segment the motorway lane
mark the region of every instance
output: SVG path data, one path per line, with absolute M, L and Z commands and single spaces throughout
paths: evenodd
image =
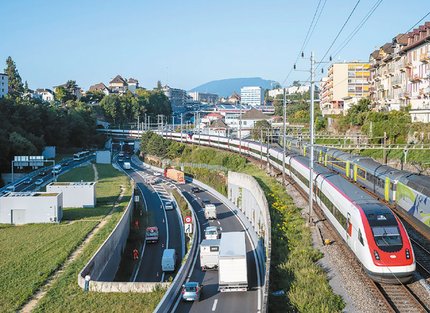
M 199 253 L 197 253 L 197 259 L 191 276 L 190 281 L 197 281 L 204 284 L 202 296 L 199 302 L 186 302 L 180 301 L 175 311 L 176 312 L 257 312 L 258 308 L 258 290 L 256 262 L 248 236 L 246 236 L 247 262 L 249 288 L 247 292 L 238 292 L 222 293 L 218 292 L 218 271 L 210 271 L 202 272 L 199 260 Z M 223 204 L 216 198 L 209 193 L 205 191 L 194 194 L 191 193 L 192 184 L 178 185 L 181 190 L 185 191 L 185 195 L 193 207 L 197 215 L 203 233 L 205 227 L 210 226 L 222 226 L 222 232 L 243 231 L 243 227 L 234 214 Z M 202 201 L 206 199 L 217 205 L 217 210 L 218 220 L 207 222 L 204 217 Z
M 130 176 L 136 181 L 138 187 L 141 189 L 146 201 L 147 206 L 149 226 L 157 226 L 159 229 L 159 239 L 158 243 L 149 244 L 145 244 L 143 256 L 140 266 L 137 270 L 137 274 L 133 280 L 137 282 L 153 282 L 168 281 L 170 277 L 174 277 L 173 273 L 163 273 L 161 267 L 161 260 L 164 248 L 176 249 L 178 255 L 176 270 L 182 262 L 181 251 L 182 244 L 181 239 L 179 219 L 176 210 L 168 211 L 164 211 L 164 205 L 167 201 L 171 201 L 169 194 L 165 191 L 163 182 L 152 185 L 148 185 L 144 182 L 146 178 L 152 178 L 152 172 L 149 172 L 144 169 L 133 164 L 132 170 L 127 171 Z M 163 208 L 159 207 L 163 204 Z

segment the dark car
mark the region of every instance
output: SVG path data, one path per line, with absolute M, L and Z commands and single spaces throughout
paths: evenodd
M 199 193 L 201 191 L 199 187 L 192 187 L 191 190 L 193 193 Z
M 45 176 L 47 174 L 46 170 L 42 170 L 39 174 L 39 176 Z

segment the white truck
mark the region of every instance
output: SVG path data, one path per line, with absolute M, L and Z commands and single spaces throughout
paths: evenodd
M 209 220 L 212 219 L 217 219 L 216 210 L 216 206 L 213 204 L 212 204 L 208 203 L 210 204 L 205 204 L 204 209 L 204 214 L 205 218 Z
M 202 271 L 214 269 L 217 269 L 218 267 L 219 250 L 220 246 L 220 241 L 221 240 L 218 239 L 214 240 L 203 240 L 200 245 L 200 264 Z
M 219 261 L 218 270 L 219 285 L 218 290 L 222 292 L 247 291 L 248 287 L 247 262 L 246 251 L 245 236 L 245 232 L 223 232 L 220 241 Z
M 131 169 L 131 165 L 130 162 L 124 162 L 123 164 L 123 168 L 126 170 L 130 170 Z

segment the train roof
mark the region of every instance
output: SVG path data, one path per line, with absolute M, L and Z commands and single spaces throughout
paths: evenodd
M 425 175 L 411 174 L 402 177 L 398 180 L 400 181 L 406 185 L 423 194 L 427 196 L 430 196 L 430 177 Z
M 361 168 L 365 170 L 375 176 L 382 177 L 388 177 L 393 180 L 395 180 L 402 176 L 403 176 L 409 173 L 405 171 L 399 170 L 394 168 L 380 163 L 371 158 L 365 157 L 360 157 L 356 156 L 352 161 Z
M 326 153 L 334 157 L 344 161 L 350 160 L 355 156 L 351 154 L 347 152 L 346 152 L 336 149 L 328 149 Z
M 347 180 L 338 174 L 329 171 L 324 167 L 316 163 L 315 162 L 314 167 L 315 172 L 322 176 L 344 194 L 355 204 L 361 208 L 368 217 L 372 217 L 372 214 L 378 214 L 393 215 L 390 209 L 357 186 Z M 308 168 L 309 164 L 309 159 L 305 157 L 301 156 L 293 157 Z

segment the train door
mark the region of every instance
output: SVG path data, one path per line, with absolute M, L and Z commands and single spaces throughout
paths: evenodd
M 346 240 L 349 246 L 351 246 L 352 228 L 351 218 L 350 213 L 347 213 L 346 228 Z
M 350 175 L 350 161 L 346 161 L 345 173 L 346 177 L 349 177 Z
M 324 166 L 327 167 L 328 156 L 327 153 L 325 153 L 324 158 Z
M 390 178 L 388 177 L 385 178 L 384 194 L 384 198 L 388 203 L 390 199 Z
M 356 181 L 357 181 L 357 173 L 358 169 L 356 164 L 354 164 L 353 171 L 353 180 Z

